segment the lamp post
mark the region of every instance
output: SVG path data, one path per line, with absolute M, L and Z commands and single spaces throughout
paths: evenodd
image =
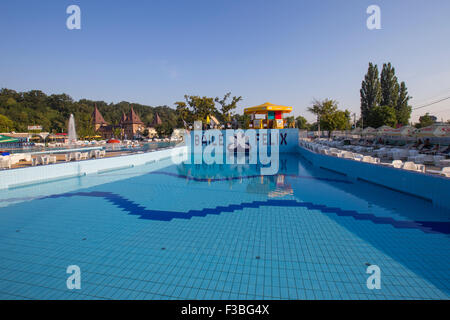
M 320 114 L 318 114 L 317 117 L 318 128 L 318 132 L 319 138 L 321 137 L 320 122 Z

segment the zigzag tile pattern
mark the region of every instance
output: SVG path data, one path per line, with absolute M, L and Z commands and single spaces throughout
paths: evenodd
M 59 194 L 48 196 L 40 199 L 46 199 L 78 196 L 103 198 L 129 214 L 134 215 L 139 215 L 141 219 L 155 220 L 160 221 L 170 221 L 173 219 L 190 219 L 193 217 L 204 217 L 208 215 L 218 215 L 227 212 L 232 212 L 248 208 L 273 207 L 300 207 L 312 210 L 318 210 L 324 213 L 332 213 L 338 216 L 347 217 L 351 217 L 357 220 L 370 221 L 376 224 L 390 225 L 396 228 L 403 229 L 418 229 L 425 233 L 433 233 L 450 234 L 450 222 L 428 221 L 404 221 L 398 220 L 388 217 L 379 217 L 372 214 L 364 213 L 360 213 L 354 210 L 343 210 L 343 209 L 294 200 L 276 200 L 272 199 L 261 201 L 244 202 L 239 204 L 233 204 L 226 206 L 219 206 L 212 208 L 206 208 L 199 210 L 190 210 L 186 212 L 176 211 L 154 210 L 146 208 L 118 194 L 110 192 L 92 191 L 94 192 L 79 192 Z

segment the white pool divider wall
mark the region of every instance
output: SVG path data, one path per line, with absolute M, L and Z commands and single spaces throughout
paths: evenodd
M 433 205 L 450 209 L 450 179 L 434 175 L 421 173 L 375 164 L 368 163 L 330 156 L 316 153 L 312 151 L 299 146 L 298 151 L 301 155 L 315 166 L 330 170 L 345 175 L 354 180 L 361 180 L 425 199 L 432 201 Z
M 271 140 L 270 142 L 271 131 L 276 132 L 278 137 L 279 149 L 279 153 L 297 153 L 298 137 L 299 132 L 298 129 L 271 129 L 263 130 L 247 129 L 250 130 L 255 130 L 258 144 L 259 146 L 259 138 L 270 146 Z M 190 131 L 190 136 L 191 146 L 190 144 L 191 153 L 201 152 L 207 145 L 215 142 L 213 137 L 218 130 L 202 130 L 196 131 Z M 226 141 L 226 137 L 233 134 L 229 133 L 233 131 L 238 132 L 237 130 L 220 130 L 222 138 L 218 143 L 224 147 L 224 154 L 226 146 L 229 141 Z M 248 130 L 238 130 L 240 131 L 245 133 Z
M 147 164 L 151 162 L 165 160 L 173 157 L 182 158 L 187 157 L 187 147 L 181 146 L 162 150 L 144 153 L 119 156 L 115 157 L 63 163 L 48 165 L 5 170 L 0 171 L 0 189 L 14 188 L 42 182 L 55 181 L 74 177 L 100 173 Z

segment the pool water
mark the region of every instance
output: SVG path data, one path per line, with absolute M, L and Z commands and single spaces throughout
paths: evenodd
M 450 299 L 450 211 L 433 207 L 430 202 L 314 167 L 297 155 L 281 154 L 279 174 L 261 177 L 257 165 L 174 165 L 168 160 L 133 168 L 4 191 L 0 191 L 0 299 Z M 81 269 L 81 289 L 68 290 L 66 268 L 75 264 Z M 376 264 L 381 270 L 381 289 L 368 290 L 366 268 Z

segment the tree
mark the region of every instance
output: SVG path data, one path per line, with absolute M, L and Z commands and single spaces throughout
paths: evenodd
M 9 107 L 15 106 L 14 105 L 18 102 L 13 98 L 8 98 L 6 102 L 6 106 Z
M 385 125 L 393 127 L 395 126 L 397 122 L 395 109 L 393 107 L 389 106 L 377 106 L 371 110 L 370 119 L 370 121 L 369 125 L 375 128 L 381 127 L 381 126 Z
M 313 101 L 313 106 L 308 108 L 308 112 L 309 111 L 317 115 L 319 120 L 318 122 L 321 128 L 328 131 L 329 136 L 331 136 L 332 131 L 339 130 L 347 130 L 351 128 L 350 119 L 350 111 L 347 110 L 343 111 L 338 109 L 338 104 L 335 100 L 326 99 L 323 101 L 319 101 L 317 100 Z
M 7 117 L 1 114 L 0 115 L 0 132 L 9 132 L 13 130 L 13 121 L 12 121 Z
M 175 102 L 176 108 L 176 113 L 178 117 L 178 121 L 177 122 L 178 126 L 183 127 L 185 127 L 188 123 L 192 123 L 194 120 L 194 116 L 192 112 L 190 111 L 185 102 Z
M 76 128 L 79 138 L 91 137 L 95 135 L 95 131 L 92 122 L 91 117 L 89 114 L 81 113 L 77 115 L 76 120 Z
M 122 129 L 118 127 L 113 129 L 113 134 L 116 139 L 120 139 L 124 138 L 122 136 Z
M 295 120 L 294 116 L 290 116 L 285 118 L 288 128 L 295 128 L 296 121 Z
M 227 92 L 221 100 L 219 97 L 216 97 L 214 101 L 220 105 L 221 107 L 220 112 L 221 110 L 221 120 L 226 122 L 230 122 L 231 121 L 232 111 L 237 108 L 236 107 L 238 102 L 242 100 L 241 96 L 238 97 L 234 96 L 228 104 L 227 101 L 231 94 L 231 92 Z
M 186 102 L 192 110 L 194 116 L 194 120 L 205 121 L 208 116 L 216 113 L 216 109 L 215 104 L 213 98 L 206 97 L 194 96 L 185 95 Z
M 330 137 L 332 132 L 336 130 L 349 130 L 351 127 L 350 120 L 350 111 L 346 110 L 345 111 L 337 110 L 332 113 L 328 113 L 324 115 L 321 119 L 321 126 L 326 130 L 328 130 L 329 137 Z
M 436 121 L 436 117 L 433 116 L 428 113 L 427 113 L 419 118 L 419 123 L 416 123 L 415 127 L 417 128 L 421 128 L 433 125 Z
M 319 126 L 318 122 L 313 122 L 315 123 L 310 124 L 309 129 L 311 131 L 318 131 L 319 127 Z
M 399 94 L 399 86 L 397 77 L 395 75 L 395 68 L 392 67 L 390 62 L 387 64 L 383 64 L 383 68 L 381 74 L 381 92 L 382 96 L 381 105 L 383 106 L 387 106 L 396 107 Z
M 375 107 L 380 105 L 382 95 L 381 94 L 381 85 L 380 81 L 379 76 L 378 66 L 371 63 L 369 63 L 369 67 L 364 79 L 362 82 L 362 86 L 360 91 L 361 103 L 361 113 L 363 120 L 368 122 L 370 115 L 370 111 Z
M 320 131 L 320 118 L 324 113 L 324 106 L 322 106 L 326 103 L 330 103 L 333 104 L 334 102 L 330 100 L 327 99 L 322 102 L 316 99 L 313 100 L 313 104 L 312 106 L 307 108 L 307 110 L 315 115 L 316 115 L 317 119 L 318 119 L 317 124 L 318 122 L 318 131 Z
M 409 121 L 412 110 L 408 103 L 411 98 L 408 94 L 405 82 L 403 82 L 399 85 L 398 79 L 395 73 L 395 68 L 389 63 L 384 63 L 381 73 L 380 80 L 378 80 L 378 67 L 369 62 L 369 68 L 364 80 L 360 91 L 361 101 L 361 116 L 364 126 L 375 126 L 381 122 L 396 123 L 403 125 L 407 125 Z M 391 115 L 390 109 L 385 108 L 378 108 L 375 113 L 371 111 L 378 106 L 390 107 L 394 109 L 395 115 L 395 122 Z M 372 115 L 375 117 L 373 120 Z
M 397 122 L 402 125 L 408 125 L 410 117 L 412 110 L 411 106 L 408 105 L 408 103 L 411 98 L 408 94 L 408 93 L 405 82 L 401 82 L 399 92 L 399 94 L 396 106 L 395 106 Z
M 299 116 L 295 119 L 297 127 L 298 128 L 302 130 L 308 130 L 310 126 L 307 121 L 303 116 Z
M 173 127 L 166 123 L 162 123 L 162 124 L 155 127 L 155 131 L 156 130 L 159 137 L 166 136 L 164 137 L 170 136 L 173 132 Z
M 232 116 L 232 120 L 233 128 L 235 123 L 236 123 L 237 127 L 240 128 L 248 128 L 249 125 L 251 121 L 250 115 L 249 114 L 245 114 L 239 115 L 240 114 L 236 114 Z

